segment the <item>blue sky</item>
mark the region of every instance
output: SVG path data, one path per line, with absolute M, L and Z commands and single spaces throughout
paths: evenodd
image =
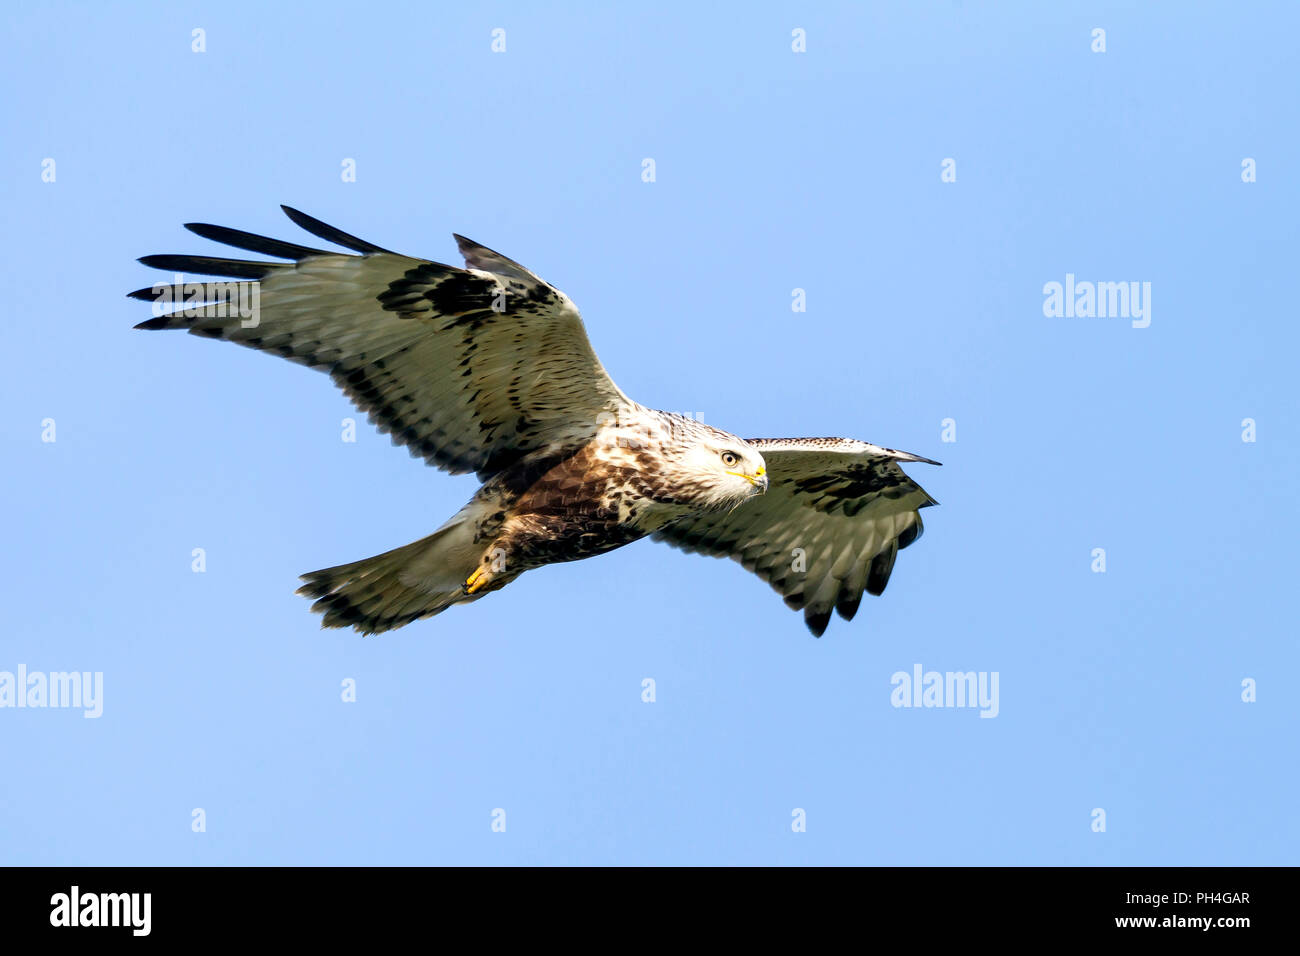
M 103 673 L 102 716 L 69 709 L 0 708 L 0 862 L 25 864 L 1296 864 L 1298 853 L 1294 624 L 1296 424 L 1297 16 L 1293 5 L 923 4 L 570 5 L 329 4 L 49 4 L 5 8 L 10 47 L 0 66 L 0 193 L 8 320 L 1 324 L 5 507 L 3 671 Z M 945 467 L 910 469 L 937 500 L 921 541 L 900 556 L 888 591 L 815 641 L 765 584 L 736 566 L 641 542 L 602 558 L 534 571 L 484 601 L 373 639 L 325 630 L 294 590 L 298 573 L 370 555 L 427 535 L 474 493 L 475 481 L 426 468 L 361 422 L 355 444 L 340 441 L 341 419 L 356 414 L 324 375 L 197 337 L 132 332 L 149 307 L 122 297 L 159 277 L 133 261 L 145 253 L 217 251 L 180 225 L 201 220 L 305 242 L 277 207 L 285 202 L 390 249 L 450 261 L 455 230 L 514 257 L 571 295 L 610 374 L 633 398 L 746 435 L 847 435 L 940 459 Z M 915 668 L 999 675 L 999 710 L 893 707 L 891 676 Z M 1044 315 L 1045 284 L 1074 281 L 1149 283 L 1149 322 Z

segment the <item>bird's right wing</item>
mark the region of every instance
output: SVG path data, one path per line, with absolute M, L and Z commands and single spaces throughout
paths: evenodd
M 395 254 L 287 207 L 284 212 L 307 232 L 361 254 L 354 255 L 313 248 L 209 224 L 187 224 L 192 232 L 227 245 L 291 261 L 265 262 L 186 255 L 146 256 L 142 264 L 179 273 L 232 277 L 228 281 L 162 283 L 129 294 L 155 304 L 155 317 L 136 326 L 145 329 L 177 329 L 266 351 L 324 371 L 375 424 L 414 455 L 454 473 L 476 471 L 484 479 L 533 452 L 569 449 L 587 443 L 603 422 L 632 404 L 605 372 L 588 341 L 578 310 L 565 295 L 505 256 L 457 236 L 467 269 Z

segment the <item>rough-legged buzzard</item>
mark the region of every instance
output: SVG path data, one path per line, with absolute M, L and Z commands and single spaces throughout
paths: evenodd
M 600 554 L 649 535 L 687 551 L 733 558 L 771 584 L 820 637 L 833 610 L 851 620 L 864 593 L 882 593 L 898 552 L 921 536 L 920 509 L 935 503 L 898 465 L 928 459 L 845 438 L 742 439 L 687 417 L 646 408 L 630 399 L 612 382 L 589 345 L 577 308 L 564 294 L 511 260 L 457 235 L 465 269 L 392 253 L 285 206 L 286 214 L 304 230 L 359 255 L 312 248 L 213 225 L 187 224 L 197 235 L 285 262 L 174 255 L 146 256 L 140 262 L 171 272 L 225 277 L 236 281 L 166 283 L 129 294 L 154 303 L 156 316 L 136 328 L 177 329 L 274 353 L 327 373 L 392 441 L 451 473 L 475 472 L 483 484 L 468 504 L 430 536 L 378 556 L 306 574 L 301 589 L 328 627 L 351 626 L 365 634 L 393 629 L 494 592 L 531 568 Z

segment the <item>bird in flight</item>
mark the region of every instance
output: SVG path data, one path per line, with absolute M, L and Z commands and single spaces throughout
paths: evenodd
M 431 535 L 383 554 L 302 575 L 301 589 L 327 627 L 352 627 L 363 634 L 383 632 L 482 598 L 535 567 L 599 555 L 647 536 L 689 552 L 732 558 L 769 583 L 820 637 L 834 612 L 852 620 L 864 592 L 879 596 L 889 580 L 898 552 L 922 535 L 920 509 L 936 503 L 901 468 L 899 463 L 937 461 L 847 438 L 742 439 L 689 417 L 648 408 L 627 397 L 608 376 L 588 341 L 578 310 L 566 295 L 507 257 L 456 235 L 465 269 L 393 253 L 288 207 L 281 207 L 297 226 L 356 255 L 315 248 L 203 223 L 185 225 L 198 236 L 285 262 L 175 254 L 145 256 L 140 263 L 172 272 L 226 278 L 219 282 L 163 282 L 128 295 L 154 303 L 154 317 L 134 327 L 149 330 L 177 329 L 258 349 L 325 372 L 392 442 L 450 473 L 475 472 L 482 485 L 466 505 Z

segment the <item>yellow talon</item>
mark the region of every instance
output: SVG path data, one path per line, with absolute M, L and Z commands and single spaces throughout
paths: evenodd
M 481 567 L 475 570 L 466 581 L 465 585 L 466 593 L 471 594 L 475 593 L 485 582 L 486 570 Z

